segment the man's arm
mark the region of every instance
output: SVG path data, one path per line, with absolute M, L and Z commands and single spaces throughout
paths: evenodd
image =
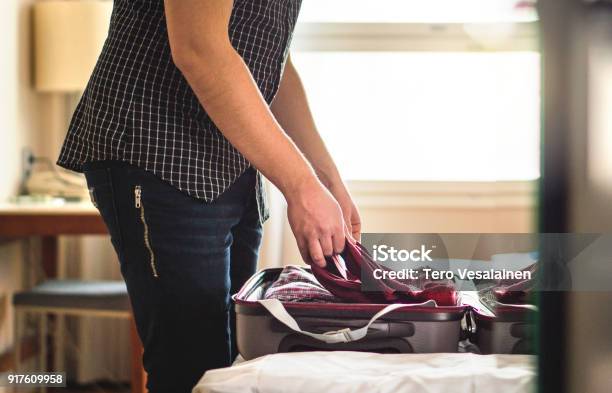
M 311 164 L 320 180 L 330 191 L 341 206 L 346 225 L 354 238 L 360 240 L 361 224 L 359 213 L 345 185 L 342 180 L 333 160 L 318 132 L 308 104 L 307 97 L 301 80 L 297 71 L 289 58 L 286 64 L 280 86 L 271 107 L 273 113 L 285 131 L 292 139 Z
M 324 255 L 330 255 L 343 249 L 345 241 L 342 212 L 336 200 L 319 182 L 312 169 L 299 150 L 278 124 L 260 93 L 247 66 L 232 46 L 227 33 L 233 4 L 233 0 L 165 0 L 165 7 L 169 40 L 174 62 L 183 74 L 208 114 L 226 138 L 257 168 L 278 187 L 287 199 L 289 220 L 304 261 L 325 265 Z

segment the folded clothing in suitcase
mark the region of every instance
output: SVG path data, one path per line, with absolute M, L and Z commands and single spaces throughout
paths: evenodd
M 277 299 L 283 302 L 339 302 L 342 300 L 335 296 L 319 283 L 309 269 L 299 266 L 292 265 L 284 267 L 279 276 L 272 284 L 267 287 L 263 296 L 264 299 Z
M 253 276 L 233 298 L 236 308 L 237 342 L 240 353 L 246 360 L 268 354 L 283 352 L 320 350 L 344 350 L 389 353 L 407 353 L 456 352 L 461 331 L 461 322 L 466 310 L 465 306 L 456 304 L 441 307 L 431 300 L 413 304 L 390 304 L 323 302 L 281 301 L 277 298 L 266 298 L 267 290 L 278 280 L 283 268 L 273 268 L 261 271 Z M 310 268 L 300 268 L 308 272 Z
M 338 297 L 347 301 L 361 303 L 420 303 L 433 300 L 440 306 L 453 306 L 457 304 L 457 293 L 452 282 L 447 280 L 427 280 L 423 277 L 413 280 L 399 280 L 386 277 L 379 279 L 373 279 L 375 270 L 388 271 L 386 267 L 375 262 L 364 247 L 360 244 L 347 241 L 343 253 L 326 258 L 328 262 L 324 268 L 313 264 L 312 270 L 316 278 L 325 288 Z M 377 290 L 364 290 L 362 278 L 369 278 L 368 283 Z

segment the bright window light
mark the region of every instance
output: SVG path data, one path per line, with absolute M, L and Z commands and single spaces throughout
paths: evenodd
M 303 0 L 300 18 L 302 22 L 430 22 L 518 22 L 533 21 L 537 18 L 530 1 L 518 0 L 324 0 Z
M 348 179 L 371 180 L 478 181 L 529 180 L 539 177 L 540 84 L 539 79 L 539 54 L 534 52 L 319 52 L 293 52 L 292 58 L 303 79 L 318 126 L 344 177 Z

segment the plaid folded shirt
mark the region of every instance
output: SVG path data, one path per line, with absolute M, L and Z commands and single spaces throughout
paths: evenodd
M 301 267 L 297 266 L 286 266 L 283 270 L 277 280 L 271 284 L 264 294 L 264 299 L 277 299 L 283 302 L 338 302 L 339 300 L 320 284 L 311 272 Z

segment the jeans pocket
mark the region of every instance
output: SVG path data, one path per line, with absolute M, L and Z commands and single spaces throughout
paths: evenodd
M 86 171 L 85 174 L 90 195 L 92 202 L 99 212 L 109 232 L 113 246 L 120 260 L 123 254 L 123 240 L 120 227 L 119 220 L 115 198 L 115 194 L 111 177 L 107 169 L 94 169 L 96 170 Z

